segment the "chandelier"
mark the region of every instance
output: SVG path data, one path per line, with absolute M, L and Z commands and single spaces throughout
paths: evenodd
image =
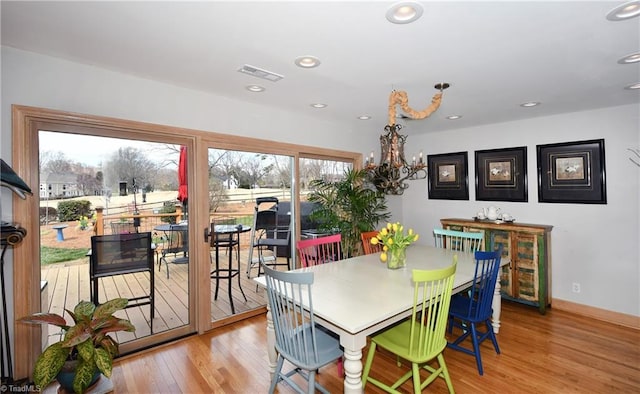
M 449 83 L 440 83 L 434 86 L 440 91 L 433 96 L 431 104 L 424 111 L 416 111 L 409 107 L 407 93 L 403 91 L 392 91 L 389 100 L 389 112 L 388 123 L 384 128 L 386 133 L 380 136 L 381 153 L 380 164 L 376 164 L 372 152 L 365 162 L 365 168 L 368 172 L 370 179 L 379 191 L 393 195 L 401 195 L 408 186 L 407 181 L 427 178 L 427 168 L 421 151 L 417 161 L 414 155 L 411 164 L 407 162 L 404 152 L 404 146 L 407 136 L 399 134 L 402 125 L 395 123 L 396 115 L 396 105 L 400 105 L 403 111 L 412 119 L 423 119 L 429 116 L 439 108 L 442 98 L 443 90 L 449 87 Z

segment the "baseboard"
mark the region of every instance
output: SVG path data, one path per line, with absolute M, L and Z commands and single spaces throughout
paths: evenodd
M 640 316 L 635 316 L 631 315 L 585 305 L 558 299 L 553 299 L 552 304 L 552 309 L 560 310 L 577 314 L 618 325 L 640 330 Z

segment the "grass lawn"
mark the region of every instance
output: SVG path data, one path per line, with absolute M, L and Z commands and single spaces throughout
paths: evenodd
M 84 258 L 88 252 L 88 248 L 71 249 L 67 248 L 57 248 L 42 246 L 41 249 L 41 265 L 45 265 L 57 263 Z

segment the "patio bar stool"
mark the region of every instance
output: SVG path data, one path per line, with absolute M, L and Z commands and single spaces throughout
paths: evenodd
M 240 270 L 240 264 L 239 241 L 240 229 L 233 225 L 228 225 L 223 227 L 230 227 L 236 229 L 235 231 L 216 231 L 216 226 L 211 222 L 210 233 L 210 247 L 215 249 L 215 259 L 211 255 L 211 264 L 215 263 L 215 267 L 210 274 L 210 278 L 215 280 L 215 289 L 214 300 L 217 300 L 219 289 L 220 280 L 228 280 L 227 288 L 232 315 L 235 311 L 232 292 L 232 278 L 238 277 L 238 286 L 246 303 L 247 299 L 241 285 Z M 220 267 L 220 249 L 225 249 L 228 256 L 228 267 Z M 234 248 L 236 251 L 236 258 L 237 268 L 233 268 L 233 256 Z

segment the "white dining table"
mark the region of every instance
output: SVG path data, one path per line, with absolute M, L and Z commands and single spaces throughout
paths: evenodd
M 412 269 L 436 269 L 452 265 L 454 253 L 458 255 L 458 263 L 455 276 L 453 294 L 460 292 L 469 286 L 474 277 L 475 263 L 473 255 L 429 246 L 413 244 L 407 248 L 407 267 L 393 270 L 387 268 L 386 264 L 381 262 L 379 253 L 360 256 L 306 268 L 302 268 L 294 271 L 314 272 L 314 282 L 312 288 L 313 308 L 317 323 L 338 334 L 344 350 L 344 368 L 345 372 L 344 393 L 363 393 L 361 378 L 362 374 L 362 352 L 368 336 L 411 315 L 413 296 L 413 285 L 411 275 Z M 269 371 L 273 377 L 277 359 L 275 348 L 275 335 L 270 311 L 267 313 L 267 342 L 269 358 Z M 499 332 L 501 303 L 499 280 L 494 295 L 492 324 L 495 334 Z M 265 278 L 261 276 L 253 279 L 261 286 L 266 287 Z M 510 262 L 502 260 L 501 266 Z

